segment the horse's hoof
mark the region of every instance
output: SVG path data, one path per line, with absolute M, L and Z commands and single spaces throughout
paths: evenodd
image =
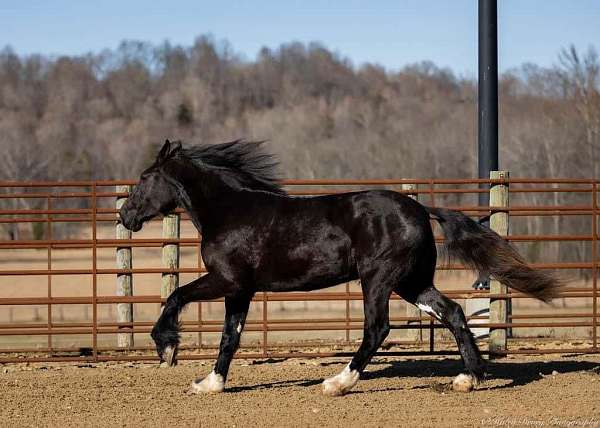
M 452 389 L 457 392 L 471 392 L 474 388 L 477 382 L 471 375 L 463 374 L 459 374 L 453 381 L 452 385 Z
M 322 391 L 324 395 L 335 397 L 333 396 L 341 396 L 345 393 L 339 383 L 334 381 L 331 379 L 327 379 L 323 382 L 322 387 Z
M 162 367 L 169 367 L 174 366 L 178 363 L 177 362 L 176 358 L 177 348 L 169 345 L 170 346 L 165 347 L 164 351 L 162 356 L 164 361 L 159 365 Z
M 221 393 L 224 389 L 224 380 L 223 376 L 212 371 L 209 375 L 202 380 L 193 381 L 190 390 L 187 392 L 191 394 L 214 393 Z
M 357 370 L 350 370 L 349 365 L 346 366 L 342 372 L 335 376 L 324 380 L 322 387 L 323 394 L 329 396 L 341 396 L 346 394 L 359 380 L 359 374 Z

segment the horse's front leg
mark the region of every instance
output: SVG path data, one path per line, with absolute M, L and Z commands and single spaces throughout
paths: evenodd
M 195 280 L 188 284 L 178 288 L 168 297 L 162 312 L 153 329 L 151 335 L 156 345 L 157 352 L 162 362 L 166 362 L 169 366 L 175 364 L 177 349 L 179 342 L 179 328 L 178 315 L 185 305 L 192 301 L 216 299 L 224 296 L 229 289 L 219 277 L 209 273 Z
M 337 396 L 344 395 L 354 387 L 369 362 L 389 333 L 390 329 L 389 320 L 389 301 L 392 289 L 385 282 L 385 278 L 390 276 L 387 270 L 381 269 L 379 271 L 361 276 L 361 283 L 364 301 L 364 330 L 362 343 L 349 364 L 337 375 L 324 380 L 322 386 L 324 395 Z
M 226 297 L 225 302 L 225 306 L 226 310 L 222 336 L 220 344 L 219 354 L 214 369 L 208 376 L 203 379 L 198 379 L 192 383 L 190 393 L 214 393 L 223 391 L 229 368 L 232 359 L 239 345 L 241 334 L 244 327 L 251 298 L 247 297 L 238 298 Z

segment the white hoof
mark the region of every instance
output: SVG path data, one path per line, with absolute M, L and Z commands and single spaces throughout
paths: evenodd
M 195 394 L 208 393 L 218 393 L 224 391 L 224 381 L 223 376 L 212 371 L 207 377 L 200 381 L 193 381 L 189 393 Z
M 325 380 L 322 385 L 323 394 L 330 396 L 341 396 L 347 393 L 359 381 L 359 374 L 357 370 L 350 370 L 350 365 L 347 365 L 342 372 L 335 376 Z
M 477 383 L 474 378 L 470 375 L 464 374 L 459 374 L 453 381 L 452 386 L 453 390 L 459 392 L 469 392 L 473 390 Z
M 163 352 L 163 357 L 164 361 L 160 364 L 160 367 L 170 367 L 176 365 L 177 363 L 175 356 L 176 356 L 176 347 L 166 346 Z

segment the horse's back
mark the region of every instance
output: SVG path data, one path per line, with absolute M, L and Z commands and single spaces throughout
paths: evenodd
M 353 218 L 352 240 L 359 271 L 363 274 L 370 271 L 383 271 L 386 275 L 396 277 L 399 282 L 403 277 L 413 274 L 412 270 L 426 271 L 432 275 L 434 270 L 436 257 L 434 240 L 428 214 L 422 205 L 410 198 L 397 192 L 387 191 L 372 191 L 353 195 L 352 200 Z
M 257 267 L 263 283 L 268 283 L 271 289 L 313 289 L 325 287 L 356 278 L 372 270 L 380 269 L 399 279 L 414 266 L 413 260 L 424 256 L 428 258 L 417 263 L 426 264 L 425 271 L 435 264 L 435 248 L 427 212 L 419 203 L 397 192 L 376 190 L 305 198 L 278 198 L 268 238 L 262 240 L 261 261 Z

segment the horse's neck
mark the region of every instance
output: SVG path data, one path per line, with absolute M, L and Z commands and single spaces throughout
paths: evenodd
M 224 201 L 232 199 L 237 190 L 230 186 L 224 181 L 211 172 L 202 171 L 192 166 L 179 164 L 176 168 L 171 168 L 170 175 L 178 183 L 179 199 L 180 203 L 190 216 L 196 228 L 201 231 L 207 226 L 211 226 L 215 221 L 223 216 L 219 213 L 220 207 Z
M 202 233 L 206 215 L 205 216 L 203 205 L 198 199 L 193 188 L 187 188 L 180 184 L 180 188 L 178 189 L 179 197 L 179 202 L 181 206 L 189 215 L 195 227 Z

